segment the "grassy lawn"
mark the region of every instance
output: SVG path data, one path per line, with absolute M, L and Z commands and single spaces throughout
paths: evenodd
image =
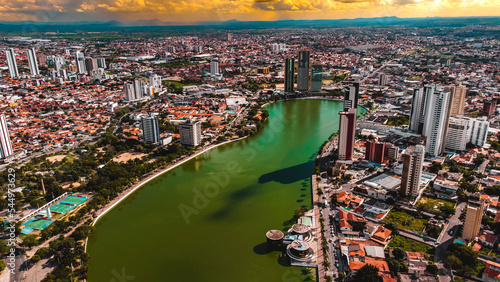
M 417 207 L 430 212 L 440 213 L 441 211 L 440 207 L 448 206 L 450 209 L 454 207 L 454 203 L 452 202 L 441 199 L 427 198 L 429 197 L 422 196 L 418 202 Z
M 434 252 L 434 248 L 430 246 L 410 239 L 397 235 L 391 240 L 391 241 L 388 246 L 389 249 L 392 249 L 398 247 L 405 251 L 416 252 L 421 252 L 429 254 L 433 254 Z
M 419 219 L 413 216 L 402 211 L 397 210 L 393 209 L 386 217 L 385 220 L 390 223 L 392 223 L 398 226 L 399 227 L 417 232 L 421 233 L 424 229 L 425 225 L 428 221 L 428 219 L 422 218 L 424 219 Z

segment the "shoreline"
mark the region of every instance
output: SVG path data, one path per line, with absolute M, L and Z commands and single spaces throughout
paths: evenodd
M 148 177 L 131 186 L 131 187 L 123 191 L 121 195 L 114 199 L 100 210 L 97 212 L 97 216 L 92 222 L 91 226 L 95 225 L 99 219 L 110 211 L 130 195 L 145 184 L 166 172 L 167 172 L 183 164 L 188 161 L 217 147 L 230 143 L 242 140 L 249 136 L 239 138 L 235 139 L 216 144 L 211 145 L 199 152 L 181 159 L 178 163 L 172 164 Z M 85 246 L 84 251 L 87 252 L 87 246 L 88 236 L 85 241 Z

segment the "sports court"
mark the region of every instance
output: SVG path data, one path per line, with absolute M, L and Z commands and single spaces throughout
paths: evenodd
M 83 196 L 68 196 L 59 203 L 64 204 L 79 205 L 81 204 L 86 201 L 87 201 L 87 198 Z
M 66 213 L 72 210 L 75 206 L 71 205 L 57 204 L 49 208 L 52 213 L 57 213 L 59 214 Z
M 39 218 L 34 218 L 25 223 L 24 226 L 35 230 L 41 230 L 43 229 L 52 223 L 53 221 L 49 219 Z

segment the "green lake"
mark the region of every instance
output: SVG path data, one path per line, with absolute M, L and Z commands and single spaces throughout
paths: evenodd
M 317 152 L 322 143 L 334 132 L 338 130 L 338 113 L 342 108 L 343 102 L 324 100 L 296 100 L 271 104 L 266 107 L 270 114 L 269 120 L 262 132 L 252 137 L 218 147 L 156 178 L 136 191 L 97 222 L 95 229 L 89 238 L 87 250 L 91 258 L 89 265 L 89 281 L 215 281 L 277 281 L 296 282 L 304 280 L 303 269 L 286 266 L 286 260 L 280 257 L 280 252 L 267 252 L 264 244 L 266 240 L 265 233 L 271 229 L 284 229 L 292 224 L 294 210 L 305 204 L 309 209 L 311 204 L 310 177 Z

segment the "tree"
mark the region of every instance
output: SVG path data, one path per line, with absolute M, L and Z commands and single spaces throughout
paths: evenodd
M 36 263 L 40 261 L 41 260 L 40 256 L 36 255 L 32 256 L 30 260 L 32 261 L 30 262 Z
M 405 251 L 404 251 L 400 248 L 396 248 L 394 249 L 393 249 L 392 253 L 394 257 L 396 260 L 400 260 L 404 259 L 406 255 Z
M 6 267 L 6 265 L 4 260 L 0 260 L 0 274 Z
M 437 265 L 431 263 L 427 265 L 426 270 L 430 273 L 434 275 L 437 275 L 439 271 L 438 267 L 437 266 Z
M 379 269 L 375 266 L 370 264 L 367 264 L 360 268 L 354 277 L 354 281 L 373 282 L 377 282 L 381 281 L 381 278 L 378 273 L 379 273 Z
M 36 235 L 27 235 L 23 240 L 22 244 L 20 245 L 30 248 L 36 245 L 38 245 L 38 236 Z

